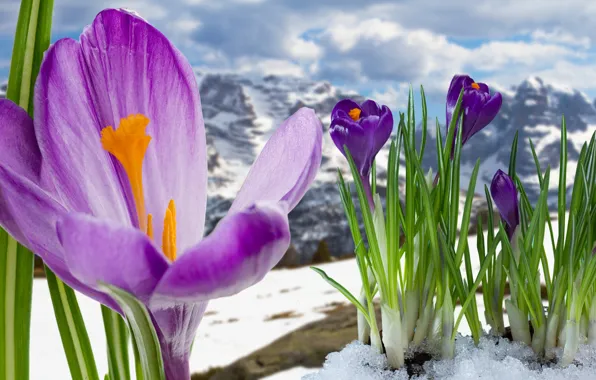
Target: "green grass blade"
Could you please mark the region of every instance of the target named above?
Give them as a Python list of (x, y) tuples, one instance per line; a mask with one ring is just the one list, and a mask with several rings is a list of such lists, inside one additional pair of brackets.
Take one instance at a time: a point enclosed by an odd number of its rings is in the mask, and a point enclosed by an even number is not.
[(53, 272), (46, 267), (46, 276), (54, 309), (55, 315), (71, 375), (73, 380), (98, 380), (99, 378), (90, 342), (74, 291), (55, 276)]
[(348, 290), (332, 278), (327, 275), (326, 272), (319, 268), (315, 267), (309, 267), (314, 271), (320, 275), (323, 279), (345, 296), (365, 317), (370, 325), (369, 313), (364, 307), (358, 300), (358, 299), (351, 294)]

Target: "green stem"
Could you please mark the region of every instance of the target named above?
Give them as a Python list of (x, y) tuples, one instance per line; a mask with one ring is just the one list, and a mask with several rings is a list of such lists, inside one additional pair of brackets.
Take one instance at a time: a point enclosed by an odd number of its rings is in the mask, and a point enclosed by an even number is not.
[(101, 308), (106, 336), (110, 378), (124, 380), (130, 380), (129, 358), (128, 353), (129, 332), (125, 320), (117, 313), (102, 305)]

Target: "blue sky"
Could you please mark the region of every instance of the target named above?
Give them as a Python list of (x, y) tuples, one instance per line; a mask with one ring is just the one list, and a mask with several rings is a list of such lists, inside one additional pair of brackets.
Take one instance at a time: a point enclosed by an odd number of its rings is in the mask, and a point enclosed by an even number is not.
[[(282, 74), (329, 81), (334, 84), (358, 91), (390, 106), (395, 110), (404, 108), (408, 85), (424, 85), (431, 105), (430, 115), (442, 118), (444, 97), (451, 77), (457, 73), (466, 73), (494, 88), (505, 90), (532, 75), (540, 76), (547, 82), (584, 91), (591, 98), (596, 98), (596, 50), (592, 44), (596, 36), (596, 2), (589, 0), (567, 0), (564, 5), (558, 0), (393, 0), (387, 1), (319, 0), (95, 0), (56, 0), (53, 27), (54, 40), (65, 37), (77, 38), (81, 30), (102, 8), (123, 7), (133, 9), (167, 35), (194, 65), (204, 70), (240, 72), (253, 75)], [(2, 9), (0, 16), (0, 81), (7, 77), (14, 32), (19, 4), (19, 0), (0, 0)]]

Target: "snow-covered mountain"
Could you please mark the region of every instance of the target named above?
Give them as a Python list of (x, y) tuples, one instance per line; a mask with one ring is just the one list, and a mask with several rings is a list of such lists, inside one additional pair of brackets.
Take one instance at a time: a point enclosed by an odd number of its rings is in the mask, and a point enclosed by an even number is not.
[[(352, 250), (353, 246), (336, 187), (336, 169), (347, 172), (347, 164), (327, 134), (331, 111), (336, 102), (345, 97), (361, 98), (355, 93), (343, 91), (327, 83), (275, 76), (254, 79), (231, 74), (198, 74), (210, 150), (209, 222), (211, 227), (223, 216), (234, 194), (238, 189), (251, 163), (276, 127), (299, 107), (306, 106), (314, 109), (321, 119), (325, 128), (322, 166), (315, 184), (295, 210), (290, 215), (293, 243), (302, 258), (313, 254), (320, 240), (326, 240), (332, 254), (345, 254)], [(536, 174), (528, 139), (533, 141), (543, 170), (550, 164), (552, 201), (557, 188), (561, 115), (565, 114), (569, 139), (567, 176), (568, 184), (572, 183), (577, 159), (582, 146), (596, 129), (596, 106), (584, 94), (544, 83), (540, 78), (530, 78), (503, 94), (504, 100), (502, 110), (492, 124), (467, 143), (462, 156), (462, 187), (466, 188), (476, 159), (480, 158), (482, 163), (476, 192), (483, 195), (475, 200), (475, 212), (481, 211), (486, 205), (483, 199), (485, 184), (489, 184), (497, 168), (507, 169), (514, 132), (519, 129), (517, 171), (525, 186), (532, 202), (538, 195)], [(429, 132), (424, 165), (433, 168), (436, 163), (434, 134)], [(382, 178), (382, 169), (387, 160), (388, 149), (384, 149), (377, 158)]]

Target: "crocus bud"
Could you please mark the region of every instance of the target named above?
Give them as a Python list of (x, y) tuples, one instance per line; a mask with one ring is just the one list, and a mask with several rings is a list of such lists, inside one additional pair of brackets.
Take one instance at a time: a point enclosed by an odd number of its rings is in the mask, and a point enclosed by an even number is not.
[(394, 124), (392, 113), (386, 105), (380, 106), (372, 100), (367, 100), (360, 105), (349, 99), (344, 99), (337, 103), (333, 109), (331, 117), (330, 134), (334, 143), (345, 156), (344, 145), (347, 146), (362, 177), (368, 178), (374, 158), (389, 138)]
[[(448, 129), (452, 119), (454, 110), (462, 88), (464, 89), (460, 115), (463, 114), (462, 146), (476, 133), (488, 125), (495, 117), (501, 108), (502, 102), (502, 97), (500, 93), (490, 94), (488, 86), (483, 83), (477, 83), (470, 77), (466, 75), (455, 75), (452, 80), (447, 94), (446, 111), (446, 128)], [(454, 137), (457, 137), (457, 128)]]
[(517, 190), (513, 181), (506, 173), (499, 169), (493, 178), (490, 189), (493, 200), (496, 205), (502, 220), (504, 220), (506, 224), (506, 230), (510, 240), (513, 236), (515, 230), (519, 224), (519, 216), (518, 197)]

